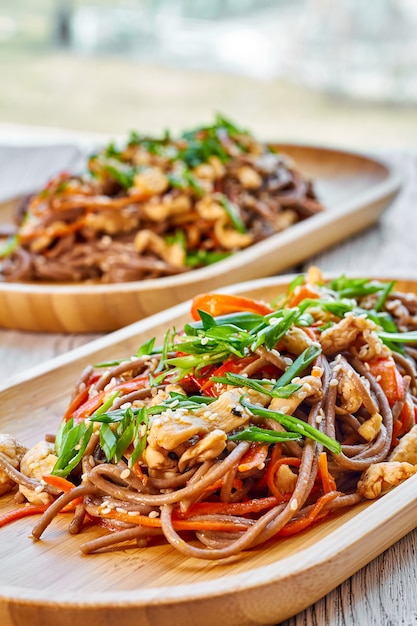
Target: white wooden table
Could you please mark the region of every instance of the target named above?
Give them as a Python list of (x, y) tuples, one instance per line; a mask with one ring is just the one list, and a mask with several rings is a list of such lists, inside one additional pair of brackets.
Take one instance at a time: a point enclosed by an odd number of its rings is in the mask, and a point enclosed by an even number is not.
[[(285, 626), (313, 626), (325, 624), (329, 626), (398, 626), (411, 626), (417, 623), (417, 598), (416, 591), (417, 569), (417, 530), (409, 534), (314, 605), (285, 622)], [(384, 153), (403, 170), (405, 182), (400, 194), (384, 214), (380, 222), (369, 230), (308, 261), (307, 266), (312, 262), (318, 265), (325, 271), (346, 272), (359, 271), (374, 276), (394, 275), (417, 278), (417, 153)], [(93, 335), (66, 335), (27, 333), (0, 329), (0, 376), (3, 383), (20, 372), (88, 342), (97, 337)], [(2, 197), (30, 189), (48, 167), (51, 174), (62, 169), (62, 163), (53, 155), (57, 152), (46, 149), (37, 160), (35, 169), (28, 170), (25, 164), (16, 170), (16, 161), (21, 158), (17, 146), (6, 152), (0, 145), (0, 193)], [(63, 150), (61, 157), (75, 165), (78, 157), (71, 147)], [(293, 272), (304, 268), (291, 268)]]

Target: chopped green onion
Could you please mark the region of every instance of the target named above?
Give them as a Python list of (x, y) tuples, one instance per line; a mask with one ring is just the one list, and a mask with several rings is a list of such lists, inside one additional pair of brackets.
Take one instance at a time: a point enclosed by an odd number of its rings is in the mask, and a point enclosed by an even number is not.
[(135, 356), (138, 357), (142, 357), (147, 355), (151, 355), (153, 352), (155, 341), (155, 336), (142, 344), (137, 351)]
[(226, 384), (238, 386), (242, 386), (253, 389), (271, 397), (288, 398), (301, 388), (301, 385), (293, 384), (280, 387), (275, 390), (271, 388), (272, 382), (268, 381), (253, 379), (227, 371), (224, 377), (218, 376), (214, 376), (210, 378), (211, 381)]
[(377, 301), (374, 307), (374, 308), (378, 313), (385, 305), (385, 303), (389, 294), (393, 289), (395, 285), (395, 281), (389, 281), (383, 289), (380, 296)]
[(247, 232), (246, 227), (241, 217), (240, 212), (238, 205), (232, 202), (223, 194), (218, 194), (216, 197), (228, 216), (232, 224), (237, 231), (242, 234)]
[(328, 448), (333, 454), (340, 454), (341, 450), (341, 444), (307, 423), (293, 416), (290, 416), (280, 412), (274, 411), (250, 404), (243, 396), (240, 401), (242, 405), (246, 408), (253, 414), (266, 419), (273, 419), (292, 432), (295, 432), (305, 437), (308, 437)]
[(103, 423), (100, 428), (100, 446), (104, 453), (108, 462), (111, 462), (115, 454), (116, 450), (117, 442), (117, 438), (110, 427), (107, 423)]
[(93, 430), (93, 423), (82, 422), (74, 426), (73, 419), (67, 422), (60, 435), (58, 446), (58, 458), (51, 473), (58, 476), (65, 477), (74, 469), (76, 468), (81, 461), (88, 443), (91, 437)]
[(385, 342), (385, 341), (395, 343), (413, 343), (417, 342), (417, 331), (412, 331), (392, 333), (382, 331), (378, 331), (377, 333), (381, 340)]
[(291, 382), (293, 378), (294, 378), (304, 371), (321, 353), (321, 346), (318, 344), (311, 344), (301, 353), (278, 380), (274, 386), (274, 389), (286, 385)]
[(232, 441), (248, 441), (272, 444), (284, 442), (292, 440), (301, 440), (301, 435), (294, 432), (283, 431), (283, 432), (261, 428), (255, 426), (251, 426), (246, 429), (233, 435), (228, 435), (228, 439)]

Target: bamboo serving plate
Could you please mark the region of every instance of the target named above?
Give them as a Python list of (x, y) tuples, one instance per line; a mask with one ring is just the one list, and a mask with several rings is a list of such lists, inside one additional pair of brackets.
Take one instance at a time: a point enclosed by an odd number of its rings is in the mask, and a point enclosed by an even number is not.
[[(84, 530), (80, 536), (70, 536), (67, 531), (68, 519), (65, 515), (55, 520), (38, 543), (29, 538), (34, 518), (23, 519), (0, 530), (0, 625), (5, 626), (114, 626), (119, 623), (128, 626), (211, 626), (215, 623), (225, 626), (248, 626), (277, 624), (312, 604), (416, 527), (417, 475), (413, 477), (378, 500), (358, 505), (296, 536), (268, 543), (238, 557), (215, 563), (185, 557), (166, 544), (142, 549), (118, 549), (112, 552), (82, 556), (78, 546), (101, 531), (93, 528)], [(48, 432), (55, 432), (68, 402), (71, 389), (83, 368), (88, 364), (130, 355), (147, 339), (155, 335), (160, 342), (168, 326), (180, 327), (189, 318), (189, 303), (185, 303), (124, 328), (14, 378), (11, 385), (0, 390), (0, 431), (14, 434), (27, 445), (35, 444)], [(237, 285), (227, 291), (270, 301), (286, 289), (292, 277), (268, 278)], [(397, 281), (397, 288), (417, 293), (417, 281)], [(1, 513), (14, 506), (9, 495), (0, 499)]]
[[(190, 298), (198, 293), (209, 291), (244, 280), (250, 280), (275, 274), (291, 267), (326, 248), (366, 228), (376, 221), (399, 190), (401, 182), (400, 174), (393, 167), (379, 160), (362, 154), (320, 147), (280, 144), (279, 148), (293, 159), (300, 170), (315, 181), (316, 191), (326, 210), (238, 253), (218, 263), (180, 275), (143, 281), (113, 284), (0, 283), (0, 327), (19, 330), (51, 332), (104, 332), (117, 329)], [(10, 222), (13, 201), (0, 205), (0, 222)]]

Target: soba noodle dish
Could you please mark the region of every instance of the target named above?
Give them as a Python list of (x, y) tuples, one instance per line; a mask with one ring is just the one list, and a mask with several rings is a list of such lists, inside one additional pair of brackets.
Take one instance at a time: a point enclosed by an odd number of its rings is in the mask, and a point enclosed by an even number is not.
[(180, 274), (218, 262), (322, 211), (311, 181), (301, 174), (294, 163), (273, 146), (258, 141), (247, 131), (218, 115), (212, 125), (186, 131), (174, 139), (168, 132), (161, 138), (143, 136), (133, 132), (124, 145), (110, 144), (89, 158), (87, 170), (80, 174), (64, 172), (56, 176), (38, 193), (24, 199), (16, 214), (14, 228), (3, 228), (3, 235), (10, 234), (0, 248), (0, 281), (31, 281), (116, 283), (149, 279)]
[(145, 550), (166, 541), (186, 557), (219, 560), (285, 540), (362, 501), (377, 498), (417, 472), (416, 379), (417, 295), (396, 291), (395, 283), (342, 276), (325, 283), (318, 268), (311, 268), (271, 303), (237, 295), (203, 294), (193, 299), (189, 324), (168, 331), (159, 345), (152, 337), (126, 358), (87, 366), (76, 383), (66, 411), (56, 431), (28, 450), (10, 434), (0, 436), (0, 485), (6, 510), (0, 517), (0, 527), (25, 516), (38, 515), (31, 536), (38, 541), (57, 517), (65, 512), (70, 536), (96, 525), (97, 535), (80, 545), (84, 554), (131, 546)]

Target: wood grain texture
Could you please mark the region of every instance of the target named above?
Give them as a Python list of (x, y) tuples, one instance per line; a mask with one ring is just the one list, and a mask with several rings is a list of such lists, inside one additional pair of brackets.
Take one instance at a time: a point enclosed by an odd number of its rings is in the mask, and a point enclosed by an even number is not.
[[(417, 477), (413, 477), (378, 501), (359, 505), (300, 535), (269, 544), (219, 564), (201, 562), (178, 554), (169, 546), (163, 545), (143, 550), (118, 550), (113, 553), (81, 557), (77, 546), (98, 532), (92, 527), (76, 537), (67, 535), (65, 519), (56, 520), (39, 543), (28, 538), (33, 521), (25, 519), (2, 529), (0, 584), (0, 617), (4, 626), (22, 626), (27, 623), (52, 626), (58, 615), (61, 626), (68, 626), (75, 621), (100, 625), (115, 624), (120, 620), (127, 626), (169, 625), (179, 621), (185, 626), (210, 626), (215, 619), (225, 626), (250, 626), (279, 622), (312, 604), (413, 529), (417, 523), (414, 512), (417, 501)], [(189, 317), (189, 304), (184, 304), (91, 342), (34, 369), (21, 373), (0, 392), (0, 425), (2, 431), (13, 433), (29, 445), (41, 439), (44, 432), (54, 432), (68, 402), (71, 387), (86, 364), (131, 355), (146, 338), (155, 335), (160, 342), (167, 326), (181, 327)], [(269, 301), (287, 289), (288, 278), (262, 279), (234, 288), (230, 291)], [(398, 289), (417, 292), (417, 281), (398, 281)], [(6, 510), (13, 506), (10, 496), (3, 496), (1, 508)]]
[[(32, 331), (67, 332), (102, 332), (116, 329), (171, 306), (202, 292), (220, 288), (224, 285), (271, 275), (286, 269), (368, 227), (376, 221), (400, 188), (401, 177), (394, 165), (386, 165), (383, 161), (360, 154), (317, 147), (285, 145), (278, 146), (294, 160), (298, 168), (315, 181), (318, 194), (327, 210), (292, 226), (286, 230), (233, 255), (224, 261), (180, 275), (130, 283), (106, 285), (65, 285), (29, 283), (0, 283), (0, 327)], [(6, 221), (10, 211), (10, 203), (0, 208), (0, 221)]]

